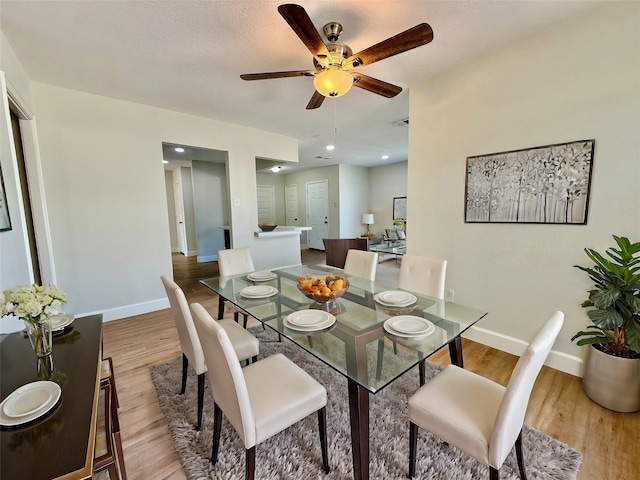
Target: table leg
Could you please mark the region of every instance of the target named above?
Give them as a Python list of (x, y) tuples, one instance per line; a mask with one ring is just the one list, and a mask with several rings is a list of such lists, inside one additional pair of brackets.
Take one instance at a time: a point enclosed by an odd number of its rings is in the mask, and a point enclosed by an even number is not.
[(218, 320), (222, 319), (224, 314), (224, 306), (225, 298), (219, 295), (218, 312)]
[(352, 443), (354, 480), (369, 480), (369, 392), (352, 380), (348, 378), (349, 405)]
[(462, 337), (458, 336), (448, 344), (449, 348), (450, 357), (451, 363), (460, 367), (463, 368)]

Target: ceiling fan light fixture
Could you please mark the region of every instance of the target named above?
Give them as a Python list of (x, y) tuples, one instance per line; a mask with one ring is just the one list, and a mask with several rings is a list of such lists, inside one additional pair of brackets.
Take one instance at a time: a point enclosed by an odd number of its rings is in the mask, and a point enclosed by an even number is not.
[(347, 93), (351, 88), (353, 84), (353, 77), (349, 72), (339, 69), (331, 69), (331, 68), (317, 74), (314, 78), (314, 87), (320, 94), (326, 97), (338, 97)]

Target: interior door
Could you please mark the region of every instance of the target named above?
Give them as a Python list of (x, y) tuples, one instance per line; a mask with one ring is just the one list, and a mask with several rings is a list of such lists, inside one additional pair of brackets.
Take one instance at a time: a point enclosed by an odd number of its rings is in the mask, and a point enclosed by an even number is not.
[(308, 226), (312, 228), (309, 234), (309, 247), (315, 249), (324, 250), (324, 245), (322, 239), (327, 237), (329, 228), (328, 214), (329, 210), (328, 189), (328, 180), (322, 180), (320, 181), (306, 183), (307, 211)]
[(272, 185), (258, 185), (257, 188), (258, 223), (276, 222), (275, 205), (275, 187)]
[(286, 220), (286, 224), (289, 225), (295, 226), (300, 224), (299, 220), (298, 211), (298, 202), (297, 185), (293, 184), (294, 185), (285, 185), (285, 202)]
[[(185, 255), (187, 255), (187, 251), (186, 232), (184, 220), (184, 209), (182, 197), (182, 186), (180, 181), (174, 181), (174, 198), (176, 217), (178, 247), (179, 251)], [(174, 173), (174, 179), (175, 177), (175, 171)]]

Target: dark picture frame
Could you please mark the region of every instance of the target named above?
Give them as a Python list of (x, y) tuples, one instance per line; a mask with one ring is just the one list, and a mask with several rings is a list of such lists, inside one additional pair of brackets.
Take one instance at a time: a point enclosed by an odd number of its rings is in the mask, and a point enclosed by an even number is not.
[(406, 210), (407, 212), (407, 197), (393, 197), (393, 221), (406, 221), (407, 219)]
[(466, 166), (465, 201), (465, 223), (524, 223), (585, 225), (587, 221), (595, 141), (590, 139), (490, 154), (467, 157)]
[(8, 231), (12, 229), (9, 211), (2, 173), (2, 168), (0, 163), (0, 232), (4, 231)]

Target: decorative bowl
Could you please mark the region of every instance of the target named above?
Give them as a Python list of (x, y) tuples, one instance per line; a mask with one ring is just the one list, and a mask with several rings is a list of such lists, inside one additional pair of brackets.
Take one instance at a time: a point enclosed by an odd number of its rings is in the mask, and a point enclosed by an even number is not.
[(271, 225), (259, 224), (258, 226), (261, 231), (264, 232), (270, 232), (274, 230), (277, 226), (278, 225)]
[(318, 276), (307, 276), (298, 277), (297, 287), (304, 295), (318, 303), (324, 303), (333, 301), (342, 296), (349, 287), (349, 283), (347, 279), (338, 275)]

